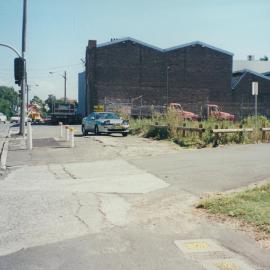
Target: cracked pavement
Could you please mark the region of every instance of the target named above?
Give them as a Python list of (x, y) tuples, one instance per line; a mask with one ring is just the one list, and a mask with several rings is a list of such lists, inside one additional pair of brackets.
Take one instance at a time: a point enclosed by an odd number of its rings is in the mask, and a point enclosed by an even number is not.
[[(97, 270), (106, 269), (156, 269), (206, 270), (204, 262), (226, 259), (225, 263), (232, 264), (239, 261), (241, 265), (248, 265), (249, 269), (266, 270), (270, 267), (269, 251), (262, 248), (248, 235), (224, 224), (211, 221), (194, 210), (194, 204), (204, 193), (224, 191), (241, 187), (270, 178), (270, 145), (255, 145), (233, 146), (215, 149), (191, 150), (183, 150), (169, 142), (159, 142), (137, 137), (91, 136), (81, 137), (77, 128), (76, 146), (74, 149), (49, 146), (37, 147), (31, 152), (23, 149), (23, 145), (11, 144), (8, 160), (8, 173), (0, 179), (0, 270), (16, 269), (32, 270), (41, 269), (51, 270), (60, 269), (93, 269)], [(227, 252), (200, 253), (187, 256), (176, 247), (175, 241), (189, 239), (212, 239)], [(59, 134), (57, 127), (33, 127), (34, 139), (53, 138)]]

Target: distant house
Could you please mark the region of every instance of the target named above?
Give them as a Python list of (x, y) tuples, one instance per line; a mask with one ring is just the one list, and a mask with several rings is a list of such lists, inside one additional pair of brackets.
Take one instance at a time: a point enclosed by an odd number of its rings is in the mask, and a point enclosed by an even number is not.
[(85, 72), (82, 72), (78, 74), (78, 107), (77, 111), (79, 115), (84, 116), (86, 115), (86, 85), (85, 76)]

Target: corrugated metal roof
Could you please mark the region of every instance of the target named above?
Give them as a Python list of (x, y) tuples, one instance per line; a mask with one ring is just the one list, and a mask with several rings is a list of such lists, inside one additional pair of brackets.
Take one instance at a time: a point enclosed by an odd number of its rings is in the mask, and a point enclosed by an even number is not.
[(191, 46), (199, 45), (203, 47), (206, 47), (219, 52), (233, 56), (233, 53), (230, 52), (225, 50), (221, 49), (200, 41), (196, 41), (180, 45), (165, 49), (162, 49), (156, 46), (151, 45), (147, 43), (140, 41), (130, 37), (125, 37), (127, 38), (123, 38), (111, 41), (111, 42), (102, 43), (96, 46), (99, 48), (116, 44), (128, 41), (130, 41), (152, 49), (157, 50), (161, 52), (167, 52), (183, 48)]
[(270, 61), (265, 61), (255, 60), (251, 61), (245, 60), (234, 60), (233, 63), (233, 71), (247, 69), (260, 73), (270, 72)]

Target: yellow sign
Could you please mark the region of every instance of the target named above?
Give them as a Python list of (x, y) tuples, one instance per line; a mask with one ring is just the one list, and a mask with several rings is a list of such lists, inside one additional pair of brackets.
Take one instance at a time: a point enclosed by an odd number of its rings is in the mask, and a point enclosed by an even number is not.
[(94, 108), (94, 112), (104, 112), (104, 105), (95, 105)]

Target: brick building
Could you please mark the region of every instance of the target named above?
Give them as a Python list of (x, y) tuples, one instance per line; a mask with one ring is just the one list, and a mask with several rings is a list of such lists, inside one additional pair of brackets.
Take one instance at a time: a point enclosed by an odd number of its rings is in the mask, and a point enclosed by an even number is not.
[(169, 102), (176, 102), (181, 103), (184, 108), (199, 113), (201, 106), (207, 101), (218, 104), (225, 110), (229, 110), (233, 112), (238, 112), (238, 107), (237, 103), (240, 99), (237, 93), (242, 91), (232, 91), (232, 68), (233, 54), (229, 52), (198, 41), (166, 49), (162, 49), (131, 38), (125, 38), (102, 44), (97, 45), (96, 40), (89, 40), (86, 52), (86, 85), (87, 113), (92, 111), (94, 105), (103, 104), (108, 100), (113, 100), (114, 103), (129, 103), (135, 98), (141, 96), (143, 105), (163, 105)]
[(233, 73), (232, 88), (232, 106), (237, 108), (236, 114), (241, 117), (254, 114), (254, 96), (252, 96), (252, 82), (257, 81), (259, 86), (258, 105), (258, 113), (270, 117), (270, 77), (247, 69), (242, 70)]

